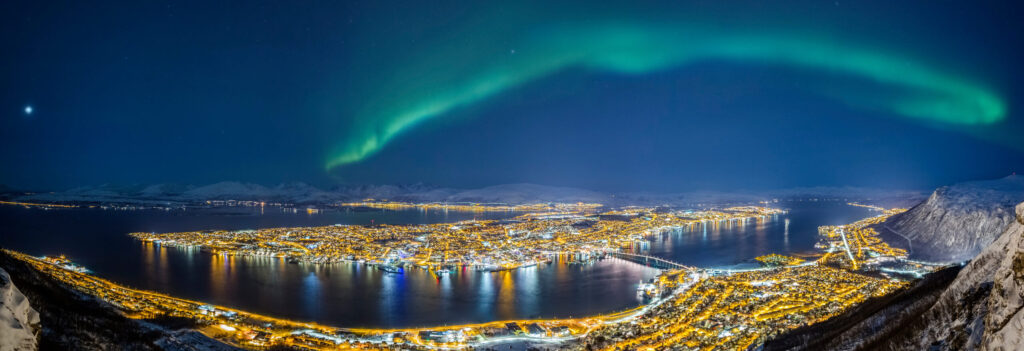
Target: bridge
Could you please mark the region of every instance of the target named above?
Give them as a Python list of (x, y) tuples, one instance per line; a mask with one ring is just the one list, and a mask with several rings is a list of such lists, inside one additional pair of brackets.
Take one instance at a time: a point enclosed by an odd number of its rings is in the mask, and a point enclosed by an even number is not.
[(620, 252), (609, 252), (608, 255), (625, 260), (660, 269), (694, 269), (694, 267), (684, 265), (671, 261), (656, 257), (645, 255)]

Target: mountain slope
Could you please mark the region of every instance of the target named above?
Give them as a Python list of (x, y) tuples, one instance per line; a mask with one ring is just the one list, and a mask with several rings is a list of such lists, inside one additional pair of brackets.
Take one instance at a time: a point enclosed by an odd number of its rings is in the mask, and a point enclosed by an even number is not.
[(980, 254), (962, 269), (954, 267), (929, 275), (910, 288), (894, 295), (870, 300), (850, 311), (820, 324), (801, 328), (776, 337), (765, 344), (764, 350), (931, 350), (1024, 350), (1024, 240), (1024, 202), (1016, 207), (1014, 221)]
[[(25, 262), (18, 260), (0, 250), (0, 269), (10, 272), (10, 278), (38, 313), (39, 332), (38, 341), (40, 350), (114, 350), (229, 351), (238, 349), (207, 337), (191, 328), (195, 326), (193, 321), (170, 318), (151, 320), (140, 320), (127, 318), (107, 302), (81, 293), (46, 275)], [(6, 343), (6, 336), (0, 335), (1, 344)]]
[[(972, 259), (962, 269), (950, 268), (929, 275), (911, 287), (894, 295), (870, 300), (854, 309), (821, 324), (802, 328), (781, 335), (765, 344), (764, 350), (819, 349), (844, 350), (1024, 350), (1024, 204), (1020, 199), (1015, 207), (1005, 203), (1021, 196), (1021, 179), (1017, 176), (994, 181), (965, 183), (938, 189), (929, 199), (907, 212), (908, 216), (892, 218), (884, 224), (915, 234), (913, 244), (917, 254), (930, 253)], [(975, 246), (988, 241), (976, 256), (971, 256)], [(950, 243), (965, 244), (958, 251)]]
[(1013, 206), (1024, 200), (1024, 176), (1011, 176), (997, 180), (970, 182), (962, 183), (937, 189), (927, 200), (902, 214), (896, 215), (879, 228), (888, 241), (908, 249), (911, 258), (915, 259), (938, 262), (961, 262), (973, 258), (995, 239), (1014, 219)]
[(0, 350), (33, 350), (37, 349), (36, 332), (38, 331), (39, 315), (30, 305), (27, 299), (14, 284), (7, 272), (0, 267)]
[(985, 320), (985, 341), (983, 345), (990, 349), (1024, 349), (1024, 202), (1016, 207), (1016, 223), (1010, 226), (1003, 236), (1008, 237), (1004, 246), (991, 247), (985, 250), (1001, 251), (1002, 257), (993, 277), (994, 283), (987, 307), (990, 311)]
[(890, 350), (918, 349), (957, 350), (972, 349), (995, 350), (1024, 350), (1024, 314), (1021, 309), (1024, 304), (1024, 203), (1017, 206), (1014, 220), (998, 238), (964, 268), (953, 282), (942, 294), (934, 305), (918, 320), (904, 328), (881, 346)]

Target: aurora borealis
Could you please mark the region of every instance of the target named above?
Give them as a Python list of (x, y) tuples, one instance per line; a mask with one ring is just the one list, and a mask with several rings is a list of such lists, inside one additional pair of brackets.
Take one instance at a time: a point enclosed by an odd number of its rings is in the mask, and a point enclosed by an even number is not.
[(685, 191), (827, 186), (930, 188), (963, 180), (997, 177), (1024, 170), (1024, 122), (1020, 108), (1024, 93), (1024, 23), (1018, 19), (1024, 4), (995, 0), (973, 2), (801, 0), (783, 2), (530, 0), (500, 3), (447, 0), (426, 3), (386, 1), (358, 2), (155, 2), (44, 3), (16, 0), (0, 4), (0, 42), (6, 51), (0, 58), (0, 165), (0, 187), (41, 191), (100, 184), (252, 182), (267, 185), (301, 181), (320, 187), (410, 184), (462, 188), (518, 183), (576, 187), (601, 191)]
[[(895, 115), (930, 122), (958, 125), (992, 124), (1005, 118), (1007, 106), (997, 93), (978, 82), (963, 78), (897, 53), (876, 51), (852, 44), (811, 39), (793, 35), (773, 35), (765, 33), (734, 33), (709, 29), (679, 28), (675, 26), (604, 23), (581, 26), (567, 26), (535, 33), (512, 47), (530, 48), (515, 53), (509, 59), (486, 62), (482, 67), (471, 67), (469, 75), (460, 70), (455, 76), (432, 77), (438, 82), (425, 82), (431, 89), (423, 94), (397, 97), (385, 108), (372, 110), (356, 118), (357, 125), (331, 156), (326, 165), (328, 169), (361, 160), (378, 151), (402, 132), (428, 119), (441, 117), (453, 109), (480, 102), (503, 91), (564, 69), (576, 67), (623, 74), (649, 74), (668, 68), (706, 60), (724, 60), (746, 63), (793, 66), (854, 76), (892, 86), (898, 90), (877, 101), (860, 100), (855, 93), (840, 93), (851, 105), (882, 109)], [(456, 63), (462, 60), (456, 56), (447, 58)]]

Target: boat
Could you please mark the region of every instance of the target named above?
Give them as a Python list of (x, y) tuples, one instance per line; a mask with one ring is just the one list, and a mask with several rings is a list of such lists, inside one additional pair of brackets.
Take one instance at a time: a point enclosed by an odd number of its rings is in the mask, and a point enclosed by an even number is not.
[(376, 266), (387, 273), (396, 274), (403, 274), (405, 270), (401, 267), (392, 265), (378, 265), (380, 266)]

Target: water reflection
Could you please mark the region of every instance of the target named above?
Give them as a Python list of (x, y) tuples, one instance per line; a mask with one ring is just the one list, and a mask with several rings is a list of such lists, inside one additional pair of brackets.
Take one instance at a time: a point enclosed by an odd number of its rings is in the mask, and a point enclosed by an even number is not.
[(493, 309), (495, 297), (495, 292), (493, 278), (494, 274), (483, 274), (479, 276), (479, 282), (476, 289), (479, 297), (476, 311), (478, 314), (487, 313)]
[(798, 254), (816, 251), (813, 246), (818, 241), (817, 226), (849, 223), (871, 215), (869, 211), (839, 202), (819, 202), (814, 204), (804, 203), (794, 203), (779, 205), (791, 211), (785, 216), (776, 215), (752, 218), (747, 220), (707, 221), (665, 232), (652, 239), (650, 248), (643, 253), (698, 267), (727, 266), (750, 263), (754, 257), (770, 253)]
[(510, 316), (515, 316), (514, 307), (514, 301), (515, 288), (511, 273), (507, 271), (496, 272), (501, 279), (498, 288), (497, 315), (499, 319), (511, 319)]
[(515, 302), (517, 309), (517, 316), (524, 316), (528, 318), (538, 317), (530, 313), (538, 310), (538, 295), (540, 291), (538, 281), (537, 266), (520, 269), (515, 271), (516, 279), (519, 283), (516, 286), (516, 295), (518, 298)]
[(321, 277), (315, 272), (309, 272), (303, 280), (303, 288), (304, 292), (303, 297), (305, 301), (305, 311), (307, 315), (312, 316), (316, 319), (320, 319), (321, 304), (321, 286), (320, 281)]
[[(607, 259), (589, 264), (572, 263), (561, 260), (535, 267), (512, 271), (489, 272), (466, 269), (439, 276), (418, 268), (407, 268), (404, 274), (391, 274), (363, 264), (341, 263), (323, 265), (286, 263), (278, 259), (238, 257), (200, 253), (210, 261), (206, 287), (208, 295), (200, 300), (277, 316), (348, 326), (375, 326), (390, 327), (461, 323), (534, 317), (561, 317), (608, 312), (632, 307), (642, 302), (635, 299), (636, 282), (653, 278), (658, 270), (616, 259)], [(168, 260), (183, 258), (184, 253), (168, 248)]]

